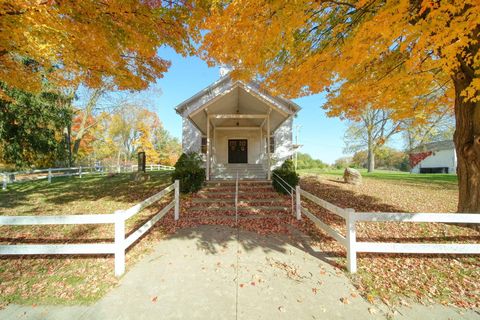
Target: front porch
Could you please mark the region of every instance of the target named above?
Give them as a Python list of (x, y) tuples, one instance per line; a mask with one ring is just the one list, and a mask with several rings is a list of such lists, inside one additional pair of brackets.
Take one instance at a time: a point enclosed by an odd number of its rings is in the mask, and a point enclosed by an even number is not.
[(206, 172), (206, 180), (221, 180), (236, 179), (237, 175), (241, 179), (247, 179), (260, 180), (271, 179), (271, 170), (288, 158), (292, 157), (292, 123), (294, 114), (298, 111), (298, 106), (291, 102), (282, 98), (270, 96), (251, 84), (245, 84), (239, 81), (233, 81), (227, 76), (183, 103), (176, 108), (177, 112), (182, 115), (184, 121), (183, 132), (183, 144), (184, 152), (200, 152), (204, 155)]

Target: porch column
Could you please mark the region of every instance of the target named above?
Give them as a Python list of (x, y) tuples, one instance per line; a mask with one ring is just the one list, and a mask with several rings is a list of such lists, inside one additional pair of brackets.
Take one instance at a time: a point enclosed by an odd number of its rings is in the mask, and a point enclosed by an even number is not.
[(267, 166), (268, 164), (267, 173), (267, 179), (270, 180), (271, 178), (271, 164), (270, 145), (270, 134), (271, 136), (270, 129), (270, 113), (269, 111), (267, 118)]
[(207, 115), (207, 139), (206, 163), (206, 180), (208, 181), (210, 178), (210, 115)]

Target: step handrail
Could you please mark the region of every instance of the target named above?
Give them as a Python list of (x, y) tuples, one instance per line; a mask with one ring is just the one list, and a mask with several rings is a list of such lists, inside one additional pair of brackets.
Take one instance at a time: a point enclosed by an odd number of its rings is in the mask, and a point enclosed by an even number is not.
[(235, 213), (236, 225), (238, 225), (238, 194), (239, 188), (238, 184), (239, 180), (239, 175), (237, 170), (236, 177), (236, 182), (235, 199)]
[(272, 177), (275, 177), (279, 179), (287, 186), (290, 188), (290, 192), (282, 183), (279, 183), (280, 187), (281, 185), (283, 189), (287, 191), (291, 198), (291, 203), (292, 215), (295, 215), (294, 194), (296, 190), (287, 182), (276, 173), (272, 171)]

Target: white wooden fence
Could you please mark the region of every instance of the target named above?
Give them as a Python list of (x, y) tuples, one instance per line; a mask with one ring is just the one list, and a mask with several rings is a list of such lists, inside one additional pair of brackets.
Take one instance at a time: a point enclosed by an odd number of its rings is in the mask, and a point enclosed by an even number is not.
[[(480, 244), (440, 243), (406, 243), (384, 242), (357, 242), (356, 235), (356, 222), (408, 222), (412, 223), (419, 222), (430, 222), (468, 224), (480, 224), (480, 214), (450, 213), (400, 213), (368, 212), (356, 212), (352, 209), (344, 209), (319, 198), (297, 186), (296, 189), (296, 215), (297, 219), (301, 219), (302, 214), (306, 216), (329, 235), (345, 247), (347, 251), (347, 268), (349, 272), (354, 273), (357, 271), (357, 252), (393, 253), (426, 254), (480, 254)], [(302, 196), (316, 204), (344, 219), (345, 219), (347, 234), (344, 236), (339, 232), (322, 221), (301, 205)]]
[[(170, 210), (174, 207), (174, 219), (178, 221), (180, 212), (179, 205), (179, 179), (163, 190), (130, 208), (125, 210), (118, 210), (111, 214), (66, 215), (60, 216), (0, 216), (0, 226), (5, 225), (45, 225), (90, 224), (114, 224), (115, 236), (113, 243), (90, 244), (56, 244), (34, 245), (0, 245), (0, 255), (26, 255), (87, 254), (115, 254), (115, 276), (121, 276), (125, 271), (125, 251), (129, 247), (143, 235)], [(174, 193), (173, 200), (148, 221), (127, 237), (125, 237), (125, 221), (137, 214), (143, 209), (162, 199), (166, 195), (173, 191)]]
[[(7, 189), (8, 184), (25, 182), (37, 180), (46, 179), (51, 183), (52, 179), (57, 177), (78, 176), (81, 178), (85, 175), (98, 174), (105, 174), (111, 172), (121, 173), (124, 172), (132, 172), (137, 171), (138, 165), (121, 165), (117, 166), (101, 166), (87, 167), (83, 166), (66, 168), (52, 168), (32, 170), (28, 171), (6, 172), (1, 173), (3, 177), (2, 187), (3, 191)], [(174, 170), (174, 167), (157, 164), (150, 164), (145, 166), (147, 171), (169, 171)], [(21, 179), (17, 179), (17, 177), (21, 177)]]

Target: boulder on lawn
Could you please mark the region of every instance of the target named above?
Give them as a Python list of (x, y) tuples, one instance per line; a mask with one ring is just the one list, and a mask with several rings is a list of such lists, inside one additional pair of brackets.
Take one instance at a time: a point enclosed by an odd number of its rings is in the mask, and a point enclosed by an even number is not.
[(132, 177), (134, 181), (138, 182), (142, 182), (149, 181), (150, 179), (150, 175), (144, 172), (135, 172)]
[(362, 177), (359, 171), (355, 169), (350, 168), (346, 168), (344, 172), (343, 176), (345, 183), (356, 185), (361, 185), (362, 183)]

